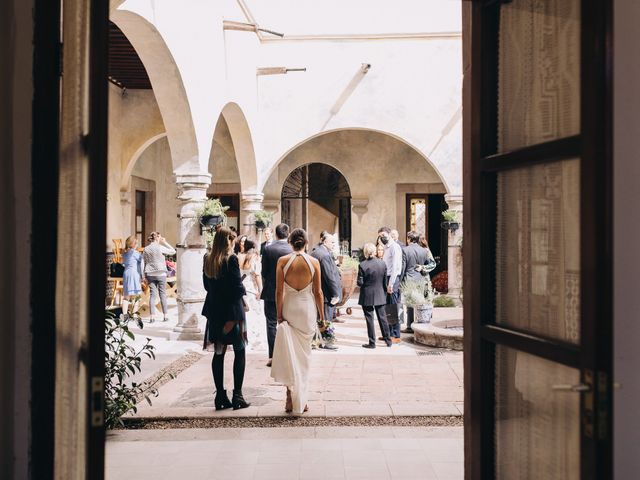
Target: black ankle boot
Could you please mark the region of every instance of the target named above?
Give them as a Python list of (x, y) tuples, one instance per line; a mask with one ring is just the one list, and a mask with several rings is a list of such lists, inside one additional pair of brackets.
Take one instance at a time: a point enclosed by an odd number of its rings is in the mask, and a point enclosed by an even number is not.
[(241, 390), (234, 390), (233, 393), (232, 402), (233, 410), (236, 410), (249, 407), (251, 403), (247, 403), (244, 399)]
[[(215, 406), (215, 410), (220, 410), (229, 408), (234, 407), (235, 410), (234, 404), (229, 399), (225, 390), (220, 391), (222, 392), (216, 392), (215, 401), (214, 400)], [(234, 396), (235, 399), (235, 393)]]

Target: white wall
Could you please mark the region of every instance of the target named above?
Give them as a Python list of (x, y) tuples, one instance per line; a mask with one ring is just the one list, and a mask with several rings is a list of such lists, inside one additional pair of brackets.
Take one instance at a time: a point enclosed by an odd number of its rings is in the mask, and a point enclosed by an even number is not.
[[(127, 0), (119, 8), (137, 13), (155, 25), (169, 48), (181, 73), (193, 118), (202, 170), (208, 165), (212, 134), (219, 114), (228, 102), (236, 102), (243, 111), (251, 132), (258, 164), (259, 186), (266, 182), (276, 163), (289, 151), (303, 141), (323, 131), (338, 128), (369, 128), (397, 135), (412, 145), (433, 162), (444, 177), (449, 193), (461, 193), (461, 36), (386, 40), (292, 40), (260, 42), (253, 33), (222, 30), (222, 19), (247, 21), (236, 1), (204, 2), (193, 0), (181, 2), (158, 2), (150, 0)], [(401, 7), (412, 29), (424, 24), (423, 33), (434, 33), (445, 29), (460, 32), (460, 2), (449, 0), (422, 2), (418, 0), (406, 0)], [(385, 29), (400, 26), (399, 15), (392, 24), (385, 23), (386, 2), (367, 3), (367, 21), (363, 23), (360, 9), (340, 5), (335, 14), (342, 25), (358, 25), (355, 30), (366, 33), (396, 33)], [(306, 25), (307, 33), (320, 34), (332, 23), (310, 17), (294, 8), (288, 15), (289, 25)], [(357, 73), (361, 63), (371, 63), (371, 69), (358, 84), (338, 112), (331, 114), (331, 109)], [(256, 67), (307, 67), (307, 73), (256, 77)], [(250, 2), (262, 11), (258, 3)]]
[(621, 480), (638, 478), (640, 470), (640, 415), (637, 410), (640, 397), (640, 347), (640, 296), (637, 291), (638, 277), (640, 270), (640, 218), (638, 212), (640, 201), (640, 105), (640, 60), (637, 55), (638, 37), (638, 26), (640, 22), (640, 3), (621, 0), (614, 0), (614, 42), (614, 265), (614, 381), (621, 384), (622, 388), (614, 392), (614, 452), (615, 478)]

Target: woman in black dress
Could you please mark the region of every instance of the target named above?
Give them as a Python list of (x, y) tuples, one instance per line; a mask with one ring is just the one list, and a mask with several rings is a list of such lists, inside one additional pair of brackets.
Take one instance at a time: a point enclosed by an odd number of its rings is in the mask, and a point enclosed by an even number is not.
[[(216, 389), (215, 404), (216, 410), (225, 409), (231, 407), (235, 410), (251, 405), (245, 401), (242, 394), (242, 389), (246, 360), (245, 348), (247, 337), (243, 297), (246, 293), (241, 277), (238, 259), (233, 253), (233, 246), (236, 234), (226, 227), (222, 227), (216, 232), (211, 250), (204, 260), (203, 282), (207, 293), (202, 313), (207, 319), (204, 340), (204, 348), (213, 343), (215, 349), (212, 364), (212, 371)], [(230, 401), (224, 388), (224, 356), (228, 345), (233, 345), (234, 355), (233, 371), (234, 377), (234, 387), (232, 400)]]

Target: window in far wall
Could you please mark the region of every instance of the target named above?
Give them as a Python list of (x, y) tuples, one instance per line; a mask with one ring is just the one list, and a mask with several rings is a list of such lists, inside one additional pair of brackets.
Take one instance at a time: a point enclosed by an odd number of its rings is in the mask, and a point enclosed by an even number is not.
[(415, 231), (428, 238), (427, 221), (428, 215), (427, 204), (427, 195), (408, 195), (407, 202), (408, 206), (407, 231)]

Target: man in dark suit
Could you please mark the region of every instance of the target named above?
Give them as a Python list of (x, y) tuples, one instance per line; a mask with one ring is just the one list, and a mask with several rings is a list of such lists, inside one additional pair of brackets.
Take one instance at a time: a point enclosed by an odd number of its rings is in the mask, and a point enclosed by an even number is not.
[(310, 254), (319, 261), (321, 268), (321, 285), (324, 298), (324, 318), (329, 321), (334, 321), (336, 310), (336, 305), (340, 302), (342, 295), (342, 287), (341, 276), (333, 257), (332, 253), (334, 244), (334, 236), (326, 231), (322, 231), (320, 237), (321, 243), (315, 246)]
[(262, 256), (262, 272), (263, 288), (260, 299), (264, 300), (264, 309), (266, 320), (269, 355), (267, 366), (271, 366), (273, 352), (276, 334), (277, 322), (276, 297), (276, 270), (278, 259), (292, 252), (292, 248), (287, 241), (289, 234), (289, 226), (285, 224), (279, 224), (275, 229), (276, 241), (264, 248), (264, 252)]
[(270, 227), (266, 227), (263, 231), (265, 237), (265, 241), (261, 243), (260, 248), (260, 256), (263, 256), (266, 246), (273, 244), (272, 231)]
[(376, 247), (371, 243), (366, 243), (363, 248), (364, 261), (360, 263), (358, 271), (357, 283), (360, 288), (359, 303), (363, 308), (366, 321), (368, 337), (368, 343), (361, 347), (371, 349), (375, 348), (375, 329), (373, 321), (374, 310), (375, 311), (383, 339), (388, 347), (392, 347), (392, 341), (389, 334), (389, 328), (386, 317), (387, 287), (387, 269), (384, 261), (375, 257)]
[[(408, 245), (403, 250), (403, 256), (405, 260), (405, 268), (403, 281), (422, 281), (422, 273), (415, 267), (427, 265), (429, 259), (428, 250), (419, 244), (420, 237), (419, 232), (411, 231), (407, 234)], [(413, 333), (411, 326), (413, 321), (414, 315), (413, 307), (407, 306), (407, 327), (402, 333)]]

